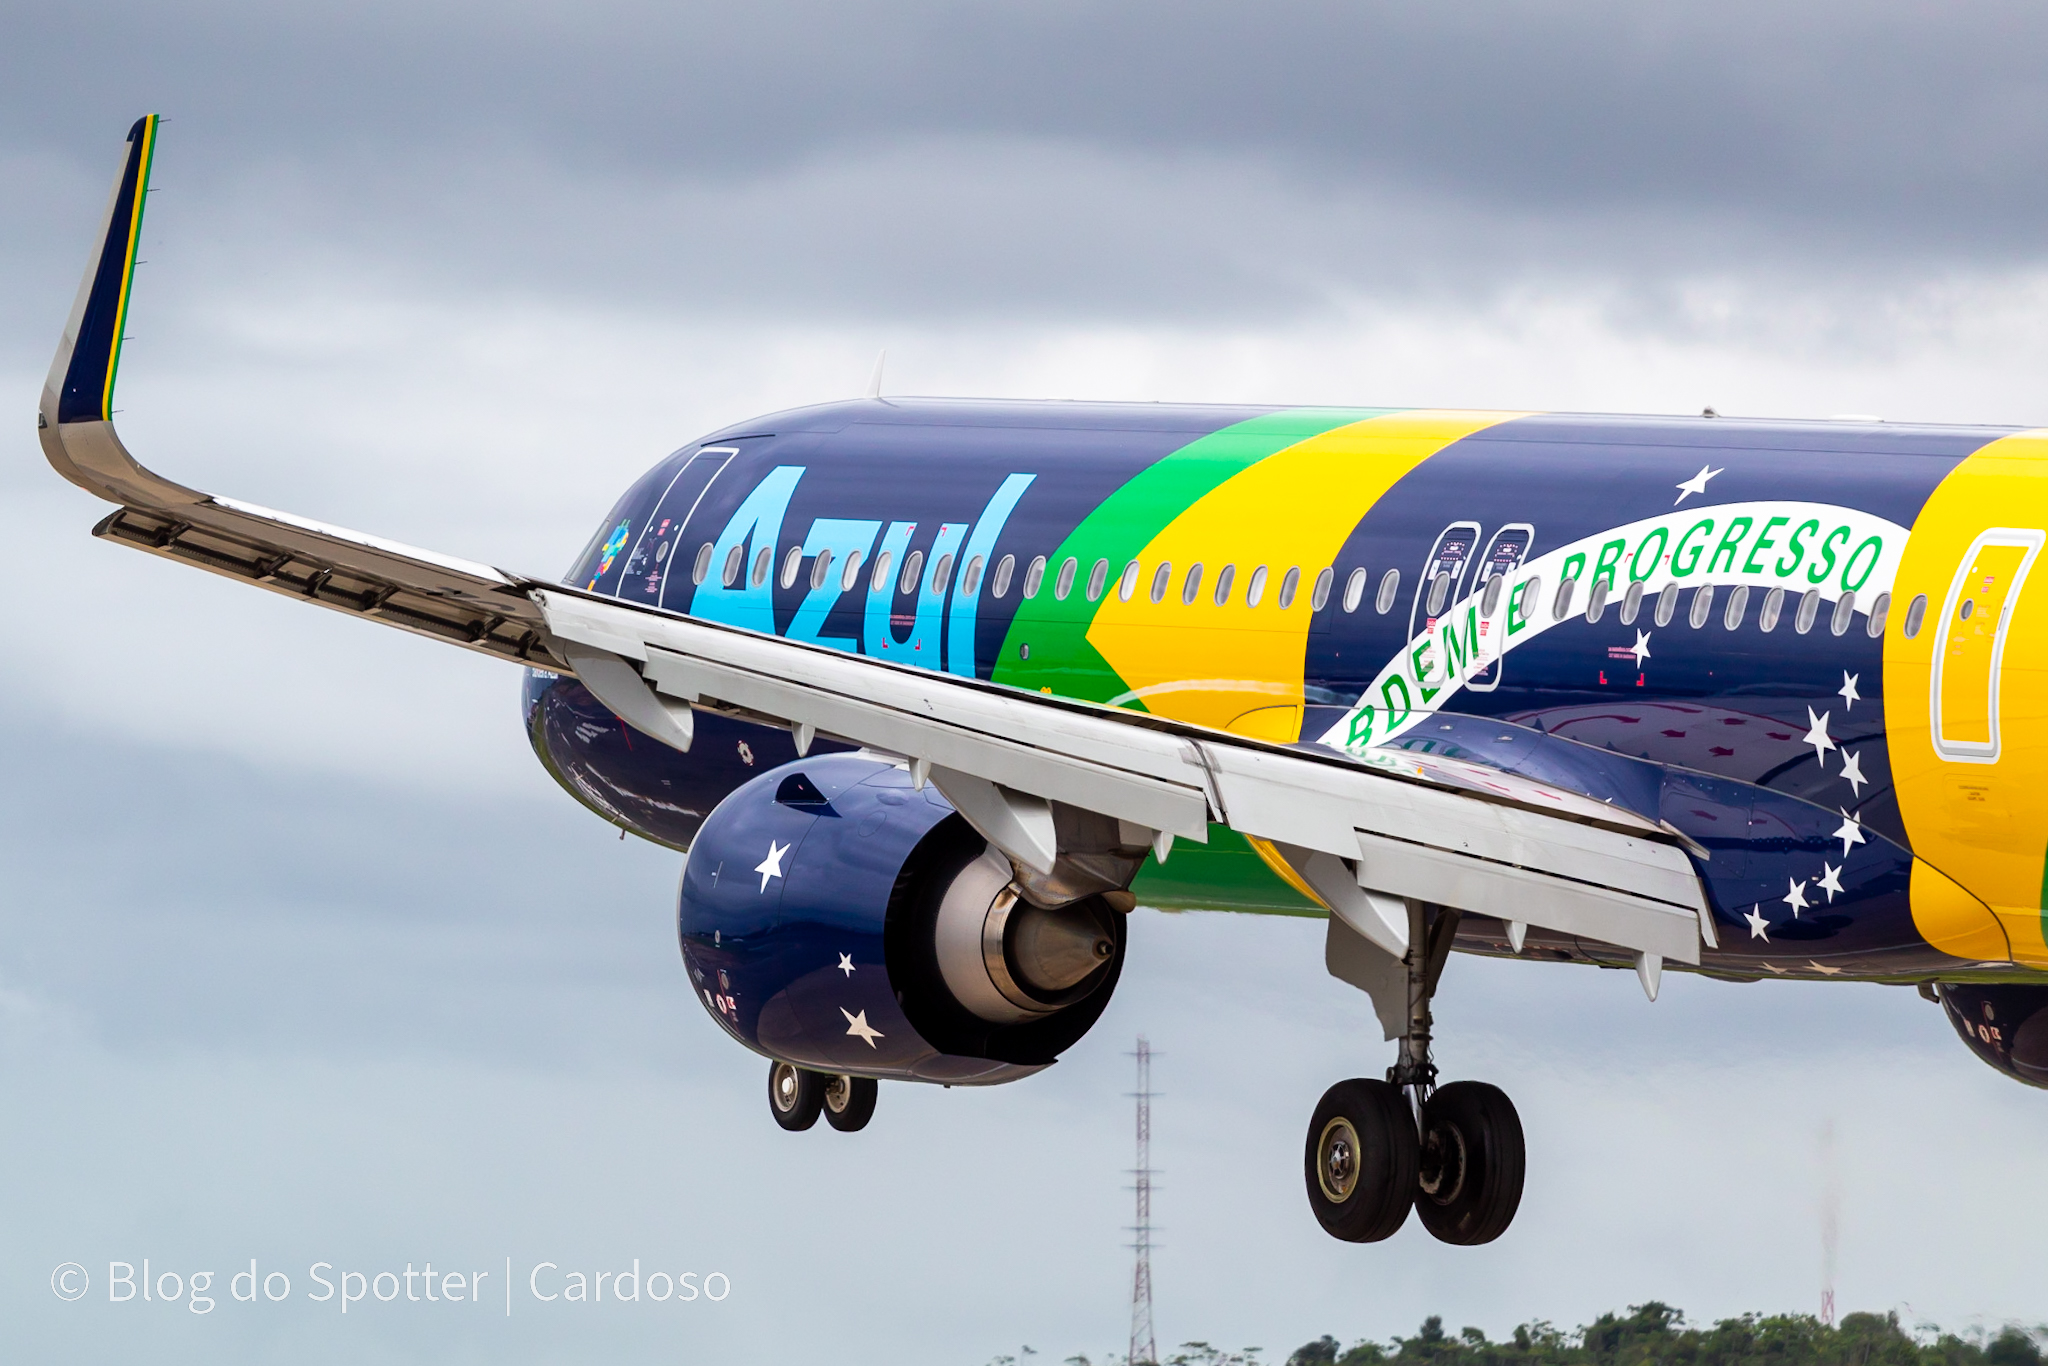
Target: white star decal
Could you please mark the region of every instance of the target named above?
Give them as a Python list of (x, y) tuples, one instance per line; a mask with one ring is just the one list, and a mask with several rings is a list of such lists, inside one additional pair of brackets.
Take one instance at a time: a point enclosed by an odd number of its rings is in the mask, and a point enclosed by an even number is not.
[(1826, 892), (1828, 901), (1832, 902), (1836, 894), (1843, 891), (1839, 878), (1842, 869), (1827, 863), (1824, 859), (1824, 872), (1817, 884), (1818, 888)]
[(1844, 750), (1844, 764), (1840, 776), (1852, 784), (1852, 790), (1860, 799), (1860, 787), (1868, 781), (1860, 771), (1860, 755)]
[(1804, 892), (1806, 880), (1795, 881), (1788, 879), (1788, 895), (1780, 900), (1792, 907), (1794, 919), (1799, 918), (1799, 912), (1808, 906)]
[(1825, 752), (1837, 748), (1827, 731), (1827, 723), (1832, 713), (1821, 713), (1817, 717), (1810, 706), (1808, 706), (1810, 729), (1801, 742), (1812, 745), (1816, 748), (1817, 761), (1824, 761)]
[(1703, 465), (1701, 471), (1690, 479), (1675, 486), (1679, 491), (1679, 496), (1674, 502), (1674, 507), (1683, 502), (1684, 498), (1693, 494), (1704, 494), (1707, 490), (1707, 482), (1724, 471)]
[(1637, 667), (1640, 669), (1643, 660), (1650, 657), (1649, 640), (1649, 632), (1638, 630), (1636, 634), (1636, 642), (1629, 652), (1635, 656)]
[(850, 954), (840, 953), (838, 968), (847, 978), (851, 976), (856, 969), (851, 961)]
[(1786, 972), (1786, 969), (1770, 962), (1765, 962), (1760, 965), (1775, 974), (1782, 975)]
[(1768, 921), (1760, 912), (1760, 904), (1749, 913), (1746, 913), (1743, 918), (1749, 923), (1753, 939), (1760, 938), (1769, 943), (1769, 937), (1767, 931)]
[(760, 892), (764, 893), (770, 879), (784, 877), (781, 860), (792, 846), (777, 843), (771, 839), (770, 850), (762, 863), (756, 866), (753, 870), (761, 875)]
[(1844, 684), (1837, 694), (1845, 699), (1845, 713), (1852, 711), (1855, 702), (1862, 699), (1857, 689), (1857, 684), (1861, 675), (1853, 675), (1844, 670)]
[(1842, 825), (1831, 836), (1843, 840), (1843, 853), (1845, 860), (1852, 845), (1866, 843), (1859, 823), (1844, 810), (1841, 814), (1843, 818)]
[(856, 1015), (842, 1008), (842, 1014), (848, 1022), (847, 1035), (862, 1038), (872, 1049), (877, 1047), (875, 1040), (886, 1036), (880, 1031), (874, 1029), (866, 1022), (864, 1009)]
[(1821, 964), (1814, 960), (1810, 960), (1809, 965), (1812, 969), (1824, 975), (1831, 976), (1840, 974), (1842, 969)]

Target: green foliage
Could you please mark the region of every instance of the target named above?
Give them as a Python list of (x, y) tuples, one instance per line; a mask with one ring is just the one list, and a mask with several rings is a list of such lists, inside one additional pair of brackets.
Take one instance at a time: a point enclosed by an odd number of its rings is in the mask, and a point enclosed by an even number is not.
[(2027, 1329), (2009, 1324), (1992, 1337), (1979, 1333), (1967, 1338), (1923, 1325), (1917, 1336), (1901, 1327), (1896, 1314), (1851, 1313), (1833, 1328), (1808, 1315), (1747, 1315), (1692, 1327), (1677, 1308), (1654, 1301), (1630, 1307), (1626, 1314), (1607, 1313), (1570, 1334), (1541, 1319), (1519, 1325), (1507, 1341), (1492, 1343), (1481, 1329), (1468, 1326), (1447, 1334), (1440, 1316), (1428, 1316), (1414, 1335), (1380, 1343), (1368, 1340), (1344, 1348), (1328, 1334), (1300, 1347), (1288, 1359), (1287, 1366), (2045, 1366), (2041, 1343), (2048, 1338), (2048, 1326)]
[[(1328, 1334), (1300, 1346), (1286, 1358), (1285, 1366), (2048, 1366), (2041, 1346), (2048, 1341), (2048, 1326), (2006, 1325), (1993, 1335), (1980, 1330), (1964, 1337), (1925, 1323), (1908, 1332), (1895, 1314), (1851, 1313), (1831, 1328), (1812, 1316), (1747, 1314), (1705, 1326), (1690, 1326), (1681, 1310), (1653, 1301), (1629, 1307), (1625, 1314), (1607, 1313), (1572, 1332), (1561, 1330), (1548, 1320), (1533, 1320), (1517, 1326), (1507, 1340), (1492, 1343), (1478, 1326), (1447, 1332), (1441, 1316), (1428, 1316), (1412, 1337), (1359, 1341), (1347, 1347)], [(1262, 1366), (1260, 1347), (1228, 1352), (1202, 1340), (1184, 1343), (1155, 1366)], [(1018, 1357), (998, 1356), (990, 1366), (1029, 1366), (1035, 1351), (1025, 1346)], [(1087, 1356), (1069, 1357), (1063, 1366), (1092, 1366)], [(1129, 1366), (1119, 1354), (1105, 1359), (1105, 1366)]]

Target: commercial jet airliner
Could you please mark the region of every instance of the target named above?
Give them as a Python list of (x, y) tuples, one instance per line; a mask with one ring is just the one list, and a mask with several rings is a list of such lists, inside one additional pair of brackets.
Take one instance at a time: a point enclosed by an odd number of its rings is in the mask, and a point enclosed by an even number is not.
[(677, 449), (625, 492), (560, 580), (521, 575), (184, 488), (137, 464), (115, 435), (111, 404), (158, 124), (135, 123), (101, 237), (40, 400), (39, 438), (57, 472), (116, 506), (95, 536), (522, 667), (527, 739), (561, 787), (605, 821), (686, 854), (677, 921), (688, 987), (727, 1034), (768, 1059), (770, 1111), (784, 1129), (864, 1126), (882, 1081), (1008, 1084), (1049, 1066), (1091, 1028), (1118, 984), (1135, 905), (1325, 918), (1327, 971), (1365, 992), (1396, 1058), (1384, 1075), (1338, 1081), (1314, 1107), (1304, 1142), (1305, 1193), (1323, 1228), (1352, 1242), (1388, 1238), (1414, 1213), (1439, 1240), (1483, 1244), (1509, 1227), (1524, 1187), (1524, 1133), (1509, 1097), (1484, 1081), (1437, 1081), (1430, 1002), (1453, 951), (1633, 970), (1652, 1001), (1666, 966), (1733, 982), (1774, 978), (1895, 983), (1936, 1001), (1977, 1056), (2019, 1081), (2048, 1086), (2048, 948), (2042, 908), (2048, 789), (2048, 588), (2029, 581), (2048, 534), (2048, 430), (1439, 410), (984, 402), (870, 396), (749, 419)]

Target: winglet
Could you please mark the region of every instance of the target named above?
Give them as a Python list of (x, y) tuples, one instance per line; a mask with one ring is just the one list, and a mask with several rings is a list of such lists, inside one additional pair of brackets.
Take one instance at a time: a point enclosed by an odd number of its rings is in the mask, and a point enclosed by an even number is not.
[(147, 115), (135, 122), (128, 135), (125, 162), (108, 207), (98, 257), (88, 271), (66, 331), (67, 356), (61, 351), (50, 379), (57, 392), (56, 422), (111, 420), (114, 391), (159, 120), (158, 115)]
[(198, 501), (205, 496), (159, 477), (138, 464), (121, 445), (112, 424), (114, 394), (159, 123), (158, 115), (145, 115), (129, 131), (123, 164), (102, 221), (98, 252), (88, 265), (41, 396), (37, 424), (46, 456), (64, 477), (109, 501), (166, 507)]

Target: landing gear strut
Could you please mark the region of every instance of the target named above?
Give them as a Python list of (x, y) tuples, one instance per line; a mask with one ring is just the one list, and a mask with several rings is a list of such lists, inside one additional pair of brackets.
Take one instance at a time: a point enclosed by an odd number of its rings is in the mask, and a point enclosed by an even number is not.
[(878, 1097), (878, 1084), (875, 1079), (841, 1074), (826, 1074), (804, 1069), (784, 1061), (772, 1062), (769, 1077), (770, 1113), (784, 1130), (800, 1131), (812, 1128), (822, 1112), (831, 1128), (843, 1132), (859, 1131), (873, 1116)]
[(1518, 1207), (1524, 1181), (1525, 1145), (1517, 1112), (1503, 1091), (1483, 1082), (1456, 1082), (1438, 1088), (1431, 1050), (1431, 1002), (1458, 926), (1459, 912), (1409, 900), (1409, 951), (1403, 960), (1408, 996), (1407, 1022), (1396, 1061), (1384, 1081), (1356, 1078), (1337, 1083), (1324, 1094), (1309, 1125), (1304, 1160), (1308, 1197), (1320, 1224), (1335, 1237), (1357, 1242), (1382, 1241), (1402, 1226), (1412, 1205), (1430, 1234), (1447, 1243), (1474, 1245), (1492, 1241), (1507, 1229)]

